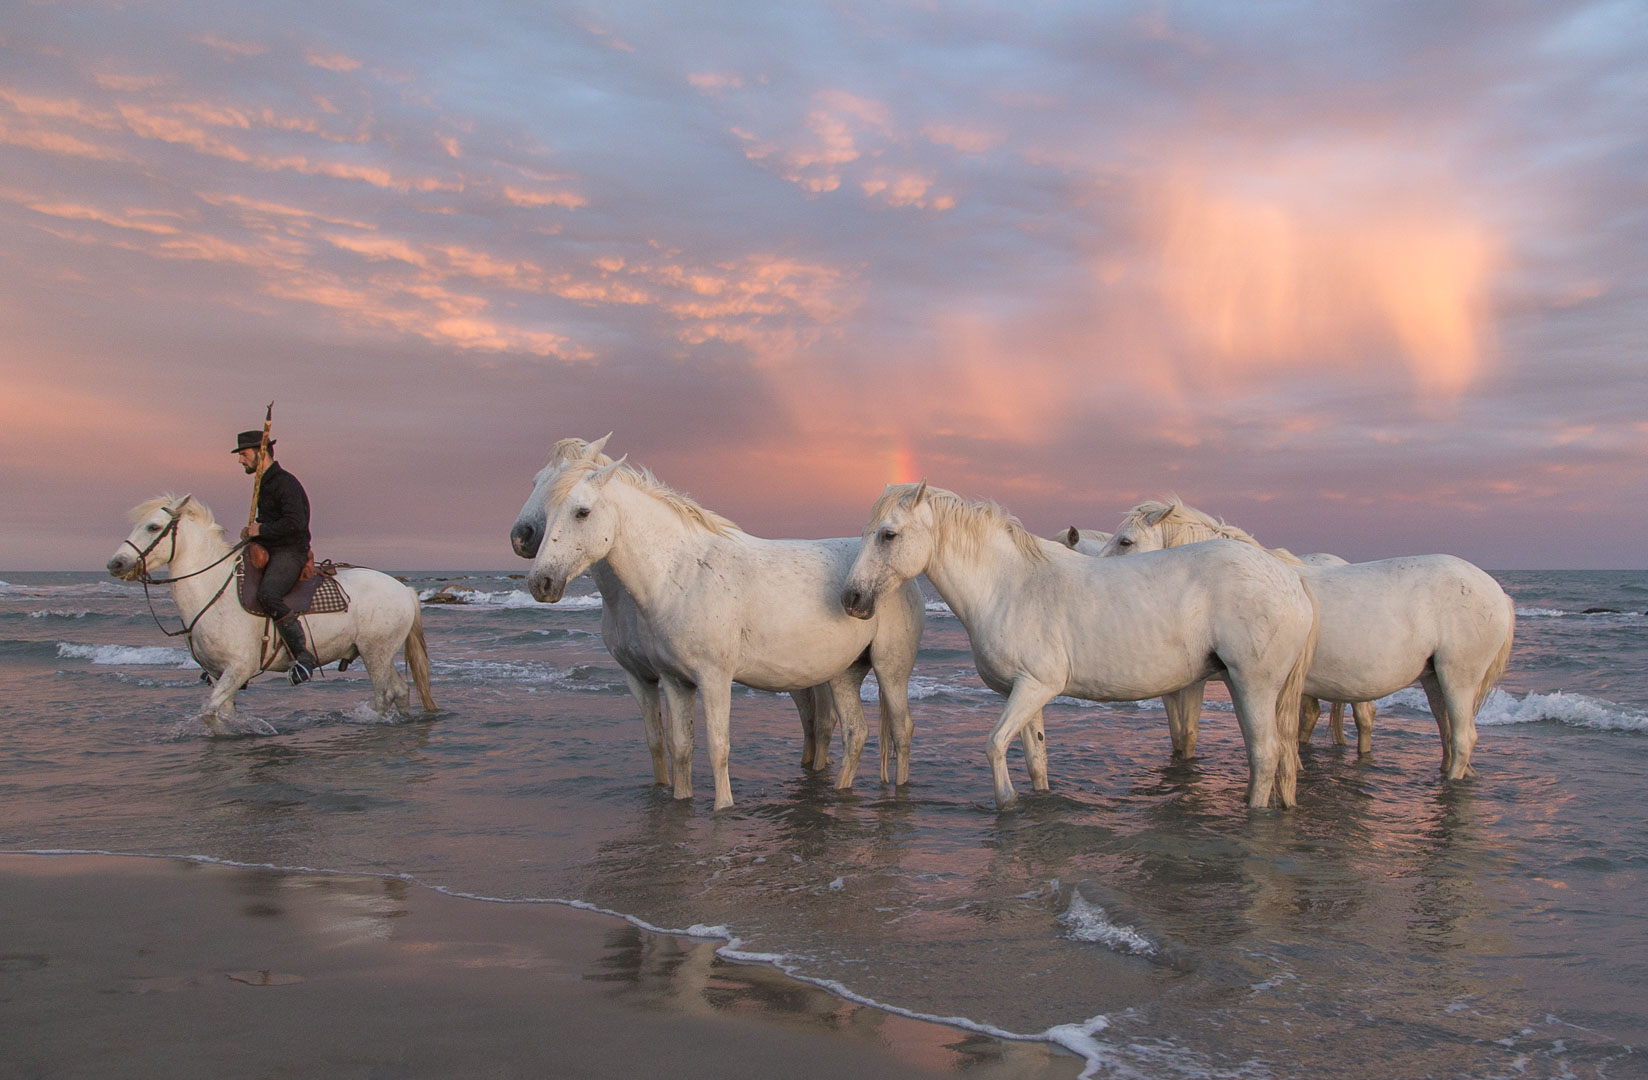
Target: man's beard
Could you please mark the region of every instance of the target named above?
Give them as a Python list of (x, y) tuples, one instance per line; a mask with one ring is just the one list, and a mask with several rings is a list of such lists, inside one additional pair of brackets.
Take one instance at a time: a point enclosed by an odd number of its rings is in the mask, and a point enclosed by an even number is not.
[(251, 475), (255, 474), (257, 470), (255, 464), (253, 465), (248, 465), (244, 466), (246, 474)]

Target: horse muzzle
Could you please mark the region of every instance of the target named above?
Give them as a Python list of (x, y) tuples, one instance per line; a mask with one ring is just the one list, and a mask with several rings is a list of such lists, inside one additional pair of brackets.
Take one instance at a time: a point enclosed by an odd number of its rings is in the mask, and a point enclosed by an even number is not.
[(841, 598), (842, 605), (847, 614), (855, 618), (866, 620), (874, 617), (875, 607), (875, 595), (858, 589), (849, 587), (843, 591)]
[(545, 603), (556, 603), (563, 597), (568, 579), (547, 574), (534, 573), (528, 577), (527, 585), (531, 594), (537, 601)]
[(510, 538), (512, 548), (519, 557), (530, 559), (535, 558), (541, 545), (542, 536), (537, 527), (529, 523), (519, 522), (511, 529)]
[(125, 555), (116, 555), (107, 562), (105, 568), (110, 575), (123, 580), (133, 580), (137, 575), (138, 563), (130, 560)]

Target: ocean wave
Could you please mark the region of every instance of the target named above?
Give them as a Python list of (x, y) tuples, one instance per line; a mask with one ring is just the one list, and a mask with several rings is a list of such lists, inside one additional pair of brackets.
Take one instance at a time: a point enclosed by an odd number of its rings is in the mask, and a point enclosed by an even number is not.
[(599, 594), (567, 596), (554, 605), (542, 604), (526, 592), (516, 589), (494, 592), (445, 586), (420, 591), (419, 598), (423, 603), (437, 605), (445, 604), (502, 609), (514, 609), (555, 608), (577, 610), (598, 609), (603, 606)]
[(579, 665), (563, 668), (531, 661), (465, 659), (432, 659), (432, 673), (437, 676), (469, 681), (488, 682), (496, 681), (549, 687), (582, 692), (607, 692), (627, 689), (627, 684), (619, 669), (592, 665)]
[(85, 660), (98, 665), (135, 666), (169, 666), (183, 668), (198, 668), (187, 649), (158, 646), (139, 646), (82, 644), (58, 642), (57, 654), (60, 658)]
[(28, 612), (28, 617), (33, 618), (48, 618), (46, 617), (79, 619), (89, 616), (92, 612), (85, 610), (73, 610), (46, 609)]
[(1073, 892), (1067, 910), (1058, 916), (1058, 920), (1066, 929), (1066, 936), (1076, 940), (1098, 943), (1117, 951), (1144, 957), (1153, 957), (1157, 952), (1157, 945), (1138, 929), (1112, 922), (1102, 907), (1087, 900), (1078, 892)]
[(1601, 730), (1648, 732), (1648, 713), (1602, 699), (1559, 691), (1548, 694), (1531, 693), (1520, 699), (1497, 688), (1483, 704), (1476, 721), (1479, 726), (1502, 726), (1543, 721), (1554, 721), (1574, 726)]
[[(1648, 713), (1633, 707), (1584, 695), (1558, 691), (1546, 694), (1530, 693), (1520, 698), (1497, 687), (1483, 703), (1475, 722), (1480, 727), (1506, 726), (1546, 721), (1599, 730), (1648, 732)], [(1376, 702), (1377, 708), (1400, 707), (1431, 716), (1428, 699), (1420, 687), (1407, 687)]]
[(927, 613), (931, 615), (955, 618), (954, 613), (950, 607), (943, 601), (927, 601), (924, 606)]
[(53, 598), (87, 596), (126, 596), (136, 594), (141, 595), (142, 586), (109, 580), (105, 581), (59, 585), (28, 585), (0, 582), (0, 594), (41, 598)]
[(1568, 612), (1556, 609), (1529, 607), (1519, 607), (1514, 610), (1518, 618), (1560, 618), (1566, 616)]

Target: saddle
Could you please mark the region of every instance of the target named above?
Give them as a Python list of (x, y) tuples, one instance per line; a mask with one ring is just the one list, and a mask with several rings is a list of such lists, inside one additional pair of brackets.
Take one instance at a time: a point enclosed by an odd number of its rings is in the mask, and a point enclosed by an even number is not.
[[(307, 554), (306, 561), (298, 581), (282, 600), (293, 615), (341, 613), (348, 610), (350, 599), (336, 578), (337, 566), (329, 559), (317, 564), (311, 550)], [(237, 591), (243, 609), (254, 615), (268, 616), (257, 600), (257, 590), (268, 562), (268, 552), (260, 544), (248, 544), (237, 561), (235, 573), (239, 580)]]

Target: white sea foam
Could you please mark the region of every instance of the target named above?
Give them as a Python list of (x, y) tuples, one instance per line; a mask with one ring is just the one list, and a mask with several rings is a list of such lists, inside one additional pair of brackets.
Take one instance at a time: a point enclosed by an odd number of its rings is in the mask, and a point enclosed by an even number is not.
[[(1483, 703), (1476, 720), (1478, 727), (1506, 726), (1544, 721), (1555, 721), (1573, 726), (1603, 730), (1648, 732), (1648, 712), (1629, 706), (1580, 694), (1558, 691), (1547, 694), (1530, 693), (1520, 698), (1501, 689), (1494, 689)], [(1430, 715), (1428, 700), (1422, 689), (1409, 686), (1376, 702), (1378, 708), (1395, 706)]]
[(1525, 608), (1519, 607), (1514, 610), (1518, 618), (1558, 618), (1566, 616), (1568, 612), (1556, 609), (1531, 607)]
[(579, 610), (600, 609), (603, 601), (598, 593), (565, 597), (554, 605), (541, 604), (528, 593), (518, 589), (491, 591), (447, 587), (423, 589), (419, 594), (420, 600), (427, 604), (438, 596), (448, 598), (445, 603), (455, 603), (462, 606), (507, 609), (553, 608)]
[[(989, 697), (996, 696), (992, 690), (976, 681), (953, 683), (935, 677), (912, 674), (908, 683), (907, 696), (910, 701), (922, 700), (943, 694), (970, 697)], [(860, 697), (866, 703), (878, 702), (879, 689), (875, 674), (871, 672), (861, 686)]]
[(1555, 721), (1574, 726), (1603, 730), (1648, 732), (1648, 713), (1609, 701), (1559, 691), (1549, 694), (1529, 694), (1520, 699), (1500, 690), (1494, 690), (1484, 703), (1476, 721), (1479, 726), (1499, 726), (1544, 721)]
[(98, 665), (135, 666), (169, 666), (183, 668), (198, 668), (186, 649), (155, 646), (95, 645), (59, 642), (57, 646), (58, 657), (62, 658), (86, 660)]
[(1136, 928), (1112, 922), (1102, 907), (1087, 900), (1078, 892), (1073, 892), (1067, 910), (1058, 916), (1059, 922), (1066, 927), (1066, 936), (1076, 940), (1099, 943), (1120, 952), (1147, 957), (1156, 955), (1157, 945)]
[(929, 601), (925, 603), (925, 609), (928, 614), (944, 617), (955, 617), (953, 612), (945, 602), (941, 601)]
[(71, 610), (46, 609), (29, 612), (29, 618), (43, 618), (50, 617), (79, 619), (87, 617), (92, 612), (85, 610)]

